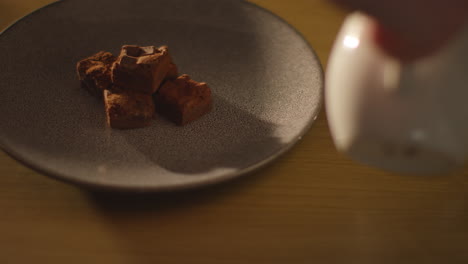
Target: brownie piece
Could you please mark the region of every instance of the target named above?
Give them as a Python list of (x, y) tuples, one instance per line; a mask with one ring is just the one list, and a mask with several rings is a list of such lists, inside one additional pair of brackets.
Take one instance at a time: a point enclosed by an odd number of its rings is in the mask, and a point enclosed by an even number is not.
[(112, 80), (115, 85), (125, 89), (137, 91), (150, 94), (155, 93), (168, 73), (172, 60), (169, 54), (168, 48), (164, 46), (157, 48), (153, 46), (142, 47), (134, 45), (124, 45), (121, 50), (121, 53), (112, 67)]
[(125, 129), (138, 128), (149, 126), (155, 112), (155, 106), (151, 95), (133, 91), (118, 89), (113, 86), (112, 90), (104, 90), (104, 100), (108, 125), (113, 128)]
[(179, 75), (178, 74), (178, 69), (176, 65), (172, 61), (169, 66), (169, 69), (166, 75), (165, 80), (172, 80), (176, 79)]
[(78, 62), (76, 67), (79, 80), (81, 81), (81, 86), (93, 95), (98, 97), (102, 97), (103, 91), (108, 88), (109, 88), (112, 82), (111, 79), (111, 67), (117, 58), (108, 52), (100, 51), (100, 52)]
[(154, 97), (156, 109), (156, 112), (161, 114), (178, 125), (184, 125), (203, 116), (211, 110), (212, 104), (211, 90), (206, 83), (199, 83), (192, 80), (188, 75), (184, 74), (176, 79), (166, 81)]

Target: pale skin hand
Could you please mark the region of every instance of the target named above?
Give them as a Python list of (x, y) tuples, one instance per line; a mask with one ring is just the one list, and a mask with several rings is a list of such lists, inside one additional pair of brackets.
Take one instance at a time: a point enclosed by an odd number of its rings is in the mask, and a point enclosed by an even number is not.
[(399, 58), (403, 60), (413, 60), (430, 54), (435, 52), (450, 40), (462, 27), (468, 23), (468, 0), (328, 0), (352, 10), (360, 10), (374, 17), (378, 22), (375, 31), (375, 39), (379, 45), (391, 55)]

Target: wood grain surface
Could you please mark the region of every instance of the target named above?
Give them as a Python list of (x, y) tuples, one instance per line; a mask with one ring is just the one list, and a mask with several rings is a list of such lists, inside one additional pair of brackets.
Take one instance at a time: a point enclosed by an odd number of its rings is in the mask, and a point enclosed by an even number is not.
[[(18, 263), (179, 263), (256, 263), (412, 263), (468, 263), (468, 170), (430, 177), (419, 177), (387, 173), (357, 164), (337, 153), (331, 140), (324, 112), (321, 117), (298, 145), (272, 165), (258, 172), (227, 183), (194, 191), (151, 195), (119, 195), (92, 193), (48, 178), (29, 169), (0, 152), (0, 264)], [(258, 4), (278, 14), (298, 29), (316, 50), (325, 66), (331, 46), (345, 13), (322, 1), (314, 0), (253, 0)], [(0, 28), (4, 27), (31, 11), (49, 2), (49, 0), (0, 0)]]

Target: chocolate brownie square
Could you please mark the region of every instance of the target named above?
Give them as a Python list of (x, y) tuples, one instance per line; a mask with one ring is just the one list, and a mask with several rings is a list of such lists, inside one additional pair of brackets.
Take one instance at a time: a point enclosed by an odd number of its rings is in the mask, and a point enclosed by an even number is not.
[(142, 47), (134, 45), (124, 45), (121, 50), (121, 53), (112, 67), (112, 80), (115, 85), (125, 89), (151, 94), (156, 92), (169, 71), (172, 60), (169, 54), (168, 48), (164, 46), (157, 48), (153, 46)]
[(211, 91), (206, 83), (199, 83), (192, 80), (188, 75), (184, 74), (176, 79), (166, 81), (154, 97), (155, 102), (156, 112), (161, 114), (178, 125), (184, 125), (199, 118), (209, 112), (212, 107), (212, 102)]
[(112, 83), (111, 78), (111, 67), (117, 58), (108, 52), (101, 51), (93, 55), (78, 62), (76, 67), (79, 80), (81, 81), (81, 86), (93, 95), (98, 97), (102, 97), (102, 94), (105, 89), (109, 88)]
[(125, 129), (138, 128), (149, 126), (155, 112), (155, 106), (151, 95), (133, 91), (118, 89), (113, 86), (113, 90), (104, 90), (104, 100), (108, 125), (113, 128)]
[(179, 75), (178, 74), (178, 67), (172, 62), (171, 61), (169, 68), (169, 69), (166, 75), (165, 80), (172, 80), (176, 79)]

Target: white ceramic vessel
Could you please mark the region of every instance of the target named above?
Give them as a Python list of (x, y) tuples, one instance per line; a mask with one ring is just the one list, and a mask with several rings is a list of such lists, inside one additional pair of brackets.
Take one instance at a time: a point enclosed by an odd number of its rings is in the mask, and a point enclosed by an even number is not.
[(446, 171), (463, 164), (468, 154), (468, 27), (437, 54), (409, 64), (404, 64), (388, 56), (374, 44), (371, 34), (374, 21), (362, 13), (354, 13), (347, 18), (337, 38), (330, 58), (326, 75), (326, 101), (327, 113), (332, 134), (337, 148), (354, 159), (370, 165), (399, 172), (422, 173), (432, 173)]

